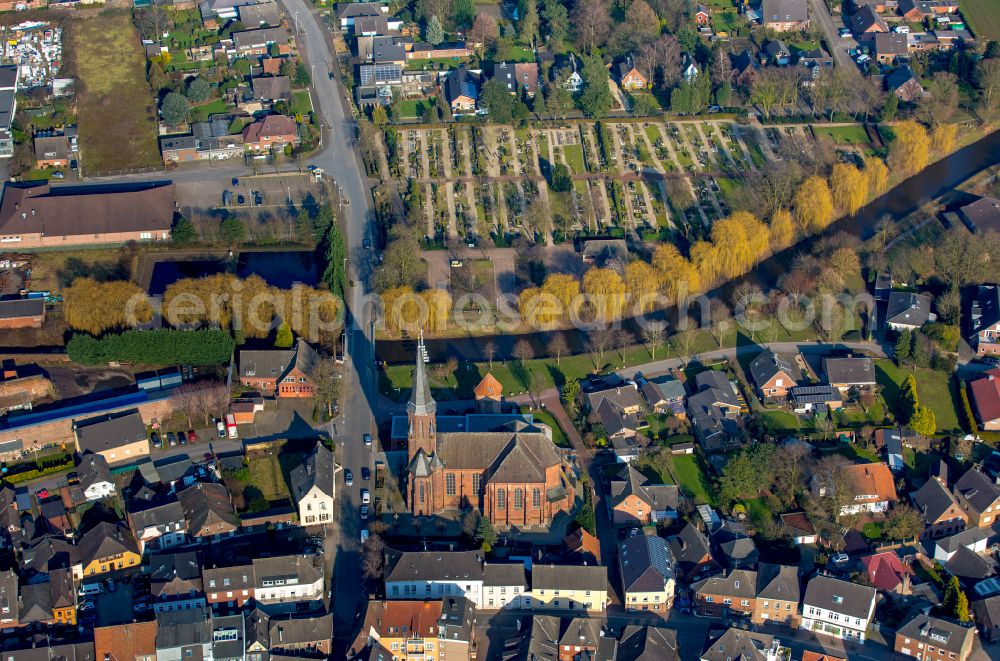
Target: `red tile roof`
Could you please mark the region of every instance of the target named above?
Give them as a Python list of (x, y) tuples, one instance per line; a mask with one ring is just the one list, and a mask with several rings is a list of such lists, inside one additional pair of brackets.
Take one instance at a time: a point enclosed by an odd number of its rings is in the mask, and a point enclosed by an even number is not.
[(861, 561), (872, 584), (879, 589), (886, 591), (895, 590), (902, 581), (904, 576), (913, 572), (908, 567), (904, 565), (896, 554), (891, 552), (885, 552), (862, 558)]
[(258, 143), (262, 137), (271, 137), (296, 136), (296, 130), (295, 123), (289, 116), (277, 115), (269, 115), (258, 121), (248, 125), (244, 128), (243, 135), (245, 143)]
[(803, 652), (802, 661), (846, 661), (846, 659), (825, 654), (805, 650)]
[(972, 398), (972, 403), (978, 414), (981, 422), (985, 423), (993, 420), (1000, 419), (1000, 368), (994, 368), (985, 373), (985, 376), (970, 383), (970, 387)]
[(854, 495), (859, 495), (875, 496), (874, 501), (869, 498), (857, 502), (868, 502), (897, 501), (897, 496), (894, 481), (891, 471), (885, 463), (858, 464), (849, 466), (844, 469), (848, 484), (850, 484)]

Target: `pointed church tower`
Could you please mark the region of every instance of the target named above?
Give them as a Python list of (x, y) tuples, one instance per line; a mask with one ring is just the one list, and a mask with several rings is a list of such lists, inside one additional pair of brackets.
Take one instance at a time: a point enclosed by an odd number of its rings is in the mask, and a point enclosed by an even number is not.
[(422, 449), (427, 456), (435, 455), (436, 451), (436, 431), (435, 427), (436, 409), (436, 403), (431, 394), (424, 361), (425, 351), (421, 334), (418, 343), (416, 364), (413, 376), (413, 386), (407, 406), (407, 413), (409, 426), (408, 437), (408, 459), (412, 460), (417, 453), (418, 449)]

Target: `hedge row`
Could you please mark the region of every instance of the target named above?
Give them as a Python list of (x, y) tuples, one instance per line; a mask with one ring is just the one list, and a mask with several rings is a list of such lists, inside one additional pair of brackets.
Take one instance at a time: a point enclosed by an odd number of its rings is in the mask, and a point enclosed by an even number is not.
[(115, 335), (108, 335), (98, 338), (85, 334), (74, 334), (67, 345), (67, 353), (73, 362), (88, 365), (98, 365), (113, 362), (124, 362), (150, 366), (161, 366), (181, 364), (196, 365), (213, 365), (228, 362), (235, 346), (234, 340), (226, 331), (215, 329), (185, 330), (168, 329), (131, 330)]

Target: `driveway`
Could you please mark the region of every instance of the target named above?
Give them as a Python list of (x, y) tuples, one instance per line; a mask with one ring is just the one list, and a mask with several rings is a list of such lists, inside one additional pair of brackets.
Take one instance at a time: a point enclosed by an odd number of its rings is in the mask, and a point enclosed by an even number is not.
[(809, 0), (810, 14), (815, 19), (823, 33), (837, 67), (841, 68), (847, 72), (851, 73), (860, 80), (861, 74), (856, 65), (847, 52), (857, 46), (857, 42), (853, 37), (843, 38), (839, 37), (839, 29), (844, 26), (839, 16), (835, 17), (831, 15), (823, 0)]

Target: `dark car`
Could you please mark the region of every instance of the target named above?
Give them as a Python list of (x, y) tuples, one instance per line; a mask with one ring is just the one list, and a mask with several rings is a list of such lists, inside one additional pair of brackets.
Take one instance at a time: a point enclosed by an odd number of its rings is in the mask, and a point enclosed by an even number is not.
[(362, 467), (360, 472), (362, 480), (369, 481), (371, 477), (370, 471), (368, 467)]
[(188, 441), (185, 432), (181, 431), (177, 433), (178, 438), (181, 445), (186, 445)]
[(363, 241), (363, 248), (366, 249), (370, 249), (371, 247), (371, 240), (368, 238), (364, 238)]
[(239, 180), (237, 177), (233, 177), (231, 181), (232, 186), (234, 186), (234, 187), (239, 185)]
[(150, 436), (151, 444), (152, 442), (153, 447), (158, 448), (162, 448), (162, 443), (159, 434), (156, 432), (152, 432)]
[(345, 469), (344, 474), (345, 483), (348, 487), (353, 485), (353, 475), (351, 469)]
[(172, 432), (168, 432), (167, 437), (168, 443), (171, 448), (177, 445), (177, 439), (176, 435)]
[(246, 202), (246, 201), (245, 197), (241, 194), (237, 196), (237, 202), (238, 206), (244, 206)]
[(263, 194), (259, 191), (253, 191), (254, 202), (255, 206), (261, 206), (264, 202), (264, 198)]

